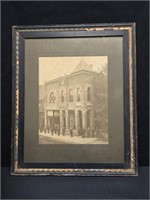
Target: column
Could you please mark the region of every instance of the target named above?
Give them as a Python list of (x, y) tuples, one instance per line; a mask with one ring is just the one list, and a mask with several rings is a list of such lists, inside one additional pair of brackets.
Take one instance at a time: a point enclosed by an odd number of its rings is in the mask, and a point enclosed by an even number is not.
[(87, 127), (87, 111), (85, 109), (82, 113), (82, 125), (85, 130)]
[(75, 110), (75, 129), (78, 130), (79, 122), (79, 115), (78, 110)]
[(45, 120), (45, 127), (47, 127), (47, 112), (46, 108), (44, 112)]
[(60, 131), (62, 134), (63, 126), (63, 112), (64, 111), (60, 110)]
[(66, 129), (70, 128), (69, 127), (68, 124), (68, 110), (65, 111), (66, 123)]

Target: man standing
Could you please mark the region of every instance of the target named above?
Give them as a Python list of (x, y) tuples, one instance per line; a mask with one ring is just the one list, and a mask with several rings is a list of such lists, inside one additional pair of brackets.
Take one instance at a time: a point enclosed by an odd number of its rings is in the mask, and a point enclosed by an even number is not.
[(88, 127), (87, 130), (87, 136), (89, 139), (90, 135), (90, 127)]
[(85, 138), (85, 129), (83, 127), (82, 132), (82, 138)]
[(53, 135), (54, 128), (52, 124), (51, 131), (51, 135)]
[(81, 134), (81, 129), (79, 125), (78, 127), (78, 131), (77, 129), (78, 133), (78, 136), (82, 135)]
[(50, 132), (50, 128), (48, 124), (47, 128), (48, 134)]
[(70, 136), (73, 137), (73, 129), (71, 125), (70, 130)]
[(59, 125), (57, 125), (58, 135), (59, 137), (60, 135), (60, 129)]
[(63, 136), (65, 136), (65, 127), (63, 125), (62, 132)]

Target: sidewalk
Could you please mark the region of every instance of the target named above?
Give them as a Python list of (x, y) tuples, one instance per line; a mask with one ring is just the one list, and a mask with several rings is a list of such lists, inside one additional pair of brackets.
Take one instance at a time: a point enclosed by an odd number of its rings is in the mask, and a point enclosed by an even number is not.
[(41, 136), (49, 138), (47, 139), (52, 139), (53, 141), (55, 140), (56, 145), (58, 141), (59, 142), (71, 144), (108, 144), (108, 141), (105, 140), (101, 138), (83, 138), (80, 136), (75, 136), (71, 137), (70, 135), (66, 135), (64, 136), (62, 135), (58, 136), (57, 134), (51, 135), (51, 133), (45, 133), (43, 132), (38, 134)]

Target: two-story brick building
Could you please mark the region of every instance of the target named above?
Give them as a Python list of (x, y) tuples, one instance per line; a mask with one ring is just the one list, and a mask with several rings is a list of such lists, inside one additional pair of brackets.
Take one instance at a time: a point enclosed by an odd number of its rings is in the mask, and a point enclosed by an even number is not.
[(63, 128), (68, 131), (71, 126), (74, 130), (78, 130), (78, 128), (82, 128), (87, 129), (88, 127), (93, 128), (95, 125), (95, 116), (94, 95), (94, 89), (93, 80), (97, 73), (93, 69), (91, 65), (89, 65), (82, 59), (72, 73), (63, 77), (60, 77), (53, 80), (47, 81), (44, 84), (44, 104), (45, 126), (53, 127), (58, 126), (62, 132)]

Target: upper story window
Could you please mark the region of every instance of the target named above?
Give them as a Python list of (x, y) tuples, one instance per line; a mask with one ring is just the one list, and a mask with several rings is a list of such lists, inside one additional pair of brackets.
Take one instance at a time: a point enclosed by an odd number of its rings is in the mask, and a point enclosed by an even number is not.
[(73, 92), (71, 88), (69, 91), (69, 102), (73, 102)]
[(54, 92), (51, 92), (49, 98), (49, 103), (55, 103), (56, 97), (54, 96)]
[(87, 101), (91, 101), (91, 88), (89, 86), (87, 89)]
[(80, 101), (81, 99), (80, 88), (77, 88), (77, 101)]
[(61, 94), (61, 102), (64, 102), (64, 91), (62, 89)]

